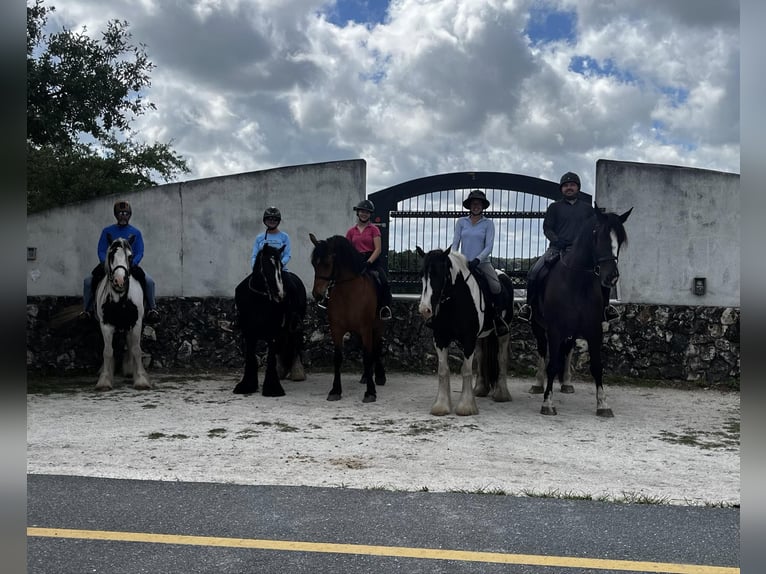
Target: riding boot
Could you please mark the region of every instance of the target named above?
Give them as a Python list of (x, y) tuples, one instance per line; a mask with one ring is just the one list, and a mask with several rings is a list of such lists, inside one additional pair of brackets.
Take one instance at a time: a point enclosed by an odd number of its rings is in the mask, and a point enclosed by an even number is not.
[(519, 310), (517, 317), (520, 320), (526, 322), (531, 322), (532, 311), (531, 304), (534, 299), (535, 294), (534, 290), (535, 284), (533, 280), (528, 280), (526, 292), (527, 294), (526, 301)]

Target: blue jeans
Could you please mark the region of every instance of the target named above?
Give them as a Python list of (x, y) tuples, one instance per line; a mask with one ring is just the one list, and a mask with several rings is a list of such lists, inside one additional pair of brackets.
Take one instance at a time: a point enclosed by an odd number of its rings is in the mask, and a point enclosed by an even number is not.
[[(93, 278), (91, 274), (83, 279), (83, 294), (84, 310), (87, 311), (91, 310), (93, 302), (92, 280)], [(149, 274), (145, 272), (146, 282), (146, 291), (145, 296), (148, 309), (152, 309), (156, 308), (155, 293), (155, 283), (153, 279)]]

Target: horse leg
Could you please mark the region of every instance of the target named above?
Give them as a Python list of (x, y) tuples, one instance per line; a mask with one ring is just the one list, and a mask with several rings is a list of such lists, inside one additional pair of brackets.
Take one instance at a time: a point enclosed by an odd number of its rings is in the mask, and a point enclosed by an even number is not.
[(451, 398), (450, 377), (447, 348), (440, 348), (435, 345), (438, 361), (438, 382), (437, 395), (430, 412), (433, 415), (442, 416), (450, 413), (452, 409)]
[(263, 396), (274, 397), (284, 396), (285, 392), (280, 382), (276, 366), (277, 361), (276, 350), (277, 342), (273, 340), (269, 342), (266, 366), (264, 377), (262, 393)]
[(603, 384), (603, 367), (601, 355), (601, 341), (594, 338), (588, 342), (590, 369), (591, 374), (595, 381), (596, 387), (597, 409), (597, 416), (609, 418), (614, 416), (612, 409), (607, 405), (606, 393)]
[(571, 364), (574, 351), (575, 339), (572, 339), (571, 343), (565, 351), (563, 371), (561, 381), (560, 391), (566, 394), (570, 394), (575, 392), (574, 386), (572, 384), (572, 368)]
[(547, 338), (543, 329), (538, 325), (533, 323), (533, 330), (536, 340), (538, 359), (535, 377), (537, 382), (530, 387), (529, 392), (535, 394), (542, 394), (544, 391), (545, 375), (546, 371), (548, 350), (547, 347)]
[(485, 359), (486, 361), (486, 351), (488, 336), (482, 339), (478, 339), (475, 350), (476, 376), (476, 381), (473, 390), (474, 395), (478, 397), (484, 397), (488, 395), (490, 390), (486, 378)]
[(342, 392), (341, 383), (341, 366), (343, 358), (342, 347), (342, 336), (340, 341), (335, 343), (334, 358), (334, 376), (332, 388), (328, 395), (327, 400), (330, 401), (336, 401), (341, 399)]
[(497, 357), (498, 369), (498, 380), (495, 385), (492, 397), (495, 402), (508, 402), (512, 400), (507, 384), (507, 370), (510, 347), (510, 333), (498, 338), (498, 353)]
[(363, 374), (362, 379), (366, 384), (366, 389), (363, 400), (364, 403), (376, 402), (376, 390), (373, 378), (373, 368), (374, 360), (373, 353), (365, 348), (363, 351)]
[(113, 388), (114, 362), (114, 355), (113, 344), (114, 328), (102, 323), (101, 328), (104, 345), (103, 354), (103, 360), (99, 378), (95, 388), (97, 390), (109, 390)]
[(257, 392), (259, 387), (258, 380), (258, 359), (256, 353), (256, 340), (251, 339), (249, 336), (245, 336), (245, 367), (243, 376), (241, 380), (235, 387), (233, 391), (236, 394), (249, 394)]
[(469, 356), (465, 355), (461, 369), (462, 381), (462, 387), (459, 401), (455, 411), (456, 415), (466, 416), (475, 415), (479, 413), (472, 387), (473, 375), (473, 359), (476, 352), (472, 352)]
[(382, 335), (379, 331), (375, 330), (373, 334), (373, 364), (375, 376), (375, 384), (379, 386), (384, 386), (386, 383), (386, 374), (382, 356), (383, 343), (382, 339)]
[(133, 376), (133, 385), (134, 389), (145, 390), (152, 388), (143, 364), (141, 346), (141, 320), (126, 334), (128, 348), (127, 352), (130, 359), (130, 365)]
[(301, 361), (300, 353), (296, 351), (293, 356), (289, 374), (290, 380), (295, 381), (302, 381), (306, 380), (306, 376), (305, 371), (303, 365)]
[(541, 414), (548, 415), (556, 415), (557, 412), (552, 400), (553, 386), (554, 379), (560, 371), (559, 364), (563, 361), (560, 357), (561, 351), (561, 343), (558, 336), (548, 333), (548, 359), (546, 369), (547, 381), (544, 394), (543, 406), (541, 408)]

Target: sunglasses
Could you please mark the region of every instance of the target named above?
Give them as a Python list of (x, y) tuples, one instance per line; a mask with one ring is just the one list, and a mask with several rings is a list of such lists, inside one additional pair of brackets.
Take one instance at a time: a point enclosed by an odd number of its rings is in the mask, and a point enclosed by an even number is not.
[(279, 221), (279, 219), (274, 217), (268, 217), (264, 219), (264, 221), (277, 222)]
[(130, 216), (131, 214), (131, 212), (127, 211), (119, 211), (116, 213), (120, 216)]

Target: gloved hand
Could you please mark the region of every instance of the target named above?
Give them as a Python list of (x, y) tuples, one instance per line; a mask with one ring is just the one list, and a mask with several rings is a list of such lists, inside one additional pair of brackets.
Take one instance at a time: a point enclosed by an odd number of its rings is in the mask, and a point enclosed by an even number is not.
[(468, 265), (470, 271), (475, 271), (475, 270), (480, 264), (480, 260), (477, 258), (475, 258), (469, 262)]
[(568, 243), (566, 241), (558, 239), (552, 242), (552, 246), (558, 249), (563, 251), (564, 250), (568, 247)]

